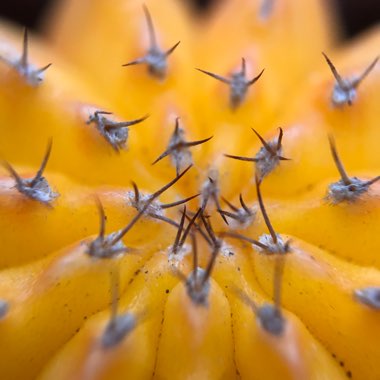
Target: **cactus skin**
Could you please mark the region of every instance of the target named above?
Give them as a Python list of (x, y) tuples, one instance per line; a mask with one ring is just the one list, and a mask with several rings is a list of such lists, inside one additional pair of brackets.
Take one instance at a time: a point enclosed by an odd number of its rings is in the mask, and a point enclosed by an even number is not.
[[(380, 379), (378, 290), (380, 286), (378, 222), (380, 214), (378, 182), (352, 202), (332, 203), (326, 196), (330, 184), (341, 180), (330, 151), (327, 135), (333, 136), (348, 176), (368, 180), (380, 174), (378, 111), (380, 99), (380, 69), (377, 63), (358, 88), (353, 104), (340, 107), (331, 103), (335, 79), (320, 52), (325, 52), (344, 79), (362, 73), (376, 57), (380, 39), (378, 27), (349, 46), (330, 53), (339, 35), (331, 11), (322, 0), (304, 2), (279, 0), (264, 9), (265, 1), (225, 0), (200, 23), (180, 2), (173, 0), (139, 2), (116, 0), (65, 0), (57, 4), (46, 26), (50, 45), (29, 35), (28, 62), (39, 68), (52, 61), (41, 82), (31, 83), (10, 63), (20, 58), (21, 30), (5, 23), (0, 26), (0, 78), (0, 154), (22, 178), (32, 178), (39, 168), (46, 143), (52, 138), (52, 151), (43, 176), (59, 196), (44, 204), (19, 192), (6, 164), (0, 171), (0, 372), (3, 379), (244, 379)], [(101, 204), (107, 217), (105, 237), (125, 227), (143, 206), (136, 201), (130, 181), (135, 181), (143, 200), (173, 179), (179, 171), (170, 159), (150, 165), (167, 149), (178, 116), (188, 142), (214, 136), (207, 143), (191, 147), (190, 159), (194, 164), (178, 182), (151, 204), (155, 213), (180, 225), (184, 206), (165, 209), (160, 206), (200, 194), (185, 205), (188, 212), (204, 206), (215, 235), (210, 234), (211, 248), (197, 232), (198, 276), (211, 271), (198, 292), (194, 278), (193, 229), (176, 254), (172, 251), (178, 228), (144, 213), (122, 240), (128, 251), (113, 258), (89, 257), (89, 247), (99, 235), (99, 217), (96, 204)], [(280, 154), (290, 161), (280, 161), (258, 186), (278, 243), (268, 232), (255, 189), (254, 163), (230, 159), (223, 154), (253, 158), (263, 145), (249, 128), (253, 127), (266, 141), (277, 141), (280, 126), (284, 132)], [(231, 109), (229, 87), (197, 72), (196, 67), (207, 68), (228, 78), (231, 73), (246, 69), (248, 80), (265, 68), (265, 72)], [(165, 52), (177, 41), (182, 41), (166, 58), (165, 70), (152, 77), (141, 65), (121, 66), (147, 53), (152, 38), (146, 25), (150, 14), (157, 43)], [(125, 131), (126, 143), (114, 148), (88, 119), (99, 110), (115, 124), (149, 115), (147, 119)], [(280, 329), (270, 331), (264, 313), (280, 312)], [(242, 226), (230, 216), (245, 204), (251, 212)], [(274, 253), (247, 242), (271, 243)], [(208, 225), (200, 215), (195, 221), (205, 230)], [(230, 224), (225, 224), (217, 208), (230, 211), (223, 214)], [(117, 336), (105, 339), (108, 330)]]

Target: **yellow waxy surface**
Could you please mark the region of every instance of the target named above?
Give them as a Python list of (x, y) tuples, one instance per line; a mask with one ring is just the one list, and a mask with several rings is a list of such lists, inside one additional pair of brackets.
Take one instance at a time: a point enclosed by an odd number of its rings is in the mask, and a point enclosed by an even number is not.
[[(3, 157), (10, 162), (24, 165), (39, 164), (47, 142), (49, 138), (53, 138), (54, 150), (48, 168), (63, 173), (78, 181), (91, 185), (107, 184), (128, 185), (131, 180), (131, 172), (140, 174), (140, 182), (148, 183), (148, 178), (147, 168), (137, 161), (131, 165), (130, 158), (123, 150), (119, 155), (97, 130), (93, 123), (89, 125), (85, 123), (97, 109), (106, 110), (110, 107), (104, 105), (96, 107), (94, 103), (69, 102), (62, 96), (51, 96), (51, 92), (44, 88), (30, 89), (25, 83), (20, 83), (20, 78), (15, 77), (6, 85), (0, 96), (0, 106), (3, 111), (0, 117), (0, 130), (3, 137), (0, 146), (0, 150)], [(128, 113), (124, 119), (117, 115), (111, 115), (114, 121), (127, 121), (139, 118), (147, 114), (147, 109), (139, 112)], [(136, 135), (137, 129), (146, 128), (145, 122), (131, 127), (130, 136)], [(140, 154), (144, 147), (140, 145), (139, 149), (131, 147), (130, 154), (134, 155)], [(127, 165), (131, 169), (126, 173), (125, 169)], [(19, 112), (20, 107), (24, 112)], [(57, 82), (54, 87), (58, 86)]]
[[(354, 202), (342, 202), (334, 205), (327, 197), (328, 185), (338, 180), (338, 176), (329, 181), (323, 182), (313, 189), (296, 199), (289, 200), (284, 208), (282, 202), (268, 197), (266, 201), (267, 210), (273, 224), (278, 231), (282, 231), (309, 242), (338, 256), (358, 264), (380, 268), (380, 259), (378, 253), (378, 248), (380, 244), (378, 232), (379, 228), (380, 198), (379, 193), (380, 187), (378, 183), (373, 184), (367, 194), (364, 194)], [(261, 234), (266, 232), (266, 227), (262, 219), (259, 215), (249, 230), (255, 234)], [(373, 178), (375, 173), (357, 177), (364, 180)]]
[[(134, 378), (151, 378), (153, 372), (155, 378), (167, 378), (169, 373), (171, 378), (207, 378), (228, 379), (241, 377), (245, 378), (260, 379), (265, 374), (271, 378), (280, 375), (290, 379), (304, 376), (311, 379), (328, 378), (346, 378), (338, 364), (324, 348), (310, 334), (294, 315), (286, 313), (287, 323), (286, 332), (280, 339), (262, 330), (252, 311), (235, 298), (231, 303), (232, 310), (220, 286), (233, 283), (240, 288), (242, 281), (236, 268), (243, 267), (248, 278), (253, 279), (247, 258), (219, 258), (215, 274), (216, 283), (212, 283), (208, 308), (193, 304), (188, 298), (184, 288), (170, 271), (164, 253), (158, 253), (145, 263), (129, 285), (120, 303), (120, 312), (124, 309), (124, 305), (129, 304), (128, 312), (136, 314), (138, 323), (141, 314), (141, 323), (116, 347), (102, 347), (101, 340), (106, 324), (109, 319), (107, 311), (97, 314), (84, 324), (83, 328), (47, 366), (40, 378), (49, 379), (55, 376), (59, 379), (94, 379), (123, 378), (128, 375)], [(248, 358), (256, 357), (255, 364)], [(244, 292), (249, 290), (245, 283)], [(255, 284), (256, 291), (261, 292)]]
[[(95, 312), (107, 306), (110, 299), (110, 271), (114, 270), (113, 262), (90, 258), (85, 252), (87, 244), (83, 241), (47, 258), (24, 267), (2, 271), (0, 284), (2, 297), (8, 300), (10, 309), (5, 319), (0, 322), (1, 338), (0, 344), (2, 355), (2, 369), (5, 379), (16, 379), (35, 376), (49, 357), (77, 331), (85, 319)], [(121, 289), (124, 289), (128, 281), (141, 266), (151, 251), (146, 250), (135, 254), (131, 254), (119, 260), (121, 275)]]
[[(183, 106), (175, 101), (177, 96), (188, 97), (192, 87), (191, 77), (182, 74), (184, 69), (188, 72), (193, 72), (192, 57), (193, 40), (189, 23), (189, 16), (183, 6), (175, 0), (167, 0), (163, 2), (150, 1), (145, 3), (151, 14), (158, 44), (163, 51), (167, 50), (180, 40), (182, 42), (168, 60), (168, 78), (164, 81), (155, 81), (147, 74), (145, 65), (126, 67), (122, 65), (145, 55), (150, 45), (147, 25), (141, 2), (117, 0), (110, 4), (107, 0), (81, 1), (61, 1), (49, 19), (48, 28), (51, 40), (70, 61), (83, 72), (85, 80), (95, 85), (98, 92), (111, 102), (115, 110), (145, 110), (149, 112), (153, 108), (159, 108), (157, 103), (164, 98), (168, 102), (167, 106)], [(84, 13), (86, 17), (77, 17)], [(93, 78), (99, 78), (94, 83)]]
[(286, 326), (282, 336), (274, 336), (262, 328), (259, 321), (251, 307), (236, 296), (241, 292), (259, 306), (268, 302), (255, 278), (254, 267), (250, 265), (251, 258), (245, 254), (241, 254), (244, 247), (236, 247), (234, 256), (220, 258), (218, 265), (215, 271), (215, 279), (220, 285), (225, 288), (231, 305), (231, 323), (234, 339), (235, 361), (237, 370), (241, 378), (254, 379), (260, 379), (265, 378), (274, 379), (278, 378), (291, 379), (305, 378), (310, 379), (342, 379), (346, 378), (344, 373), (337, 363), (325, 349), (310, 333), (302, 322), (293, 313), (285, 312)]
[(187, 295), (183, 284), (177, 285), (170, 294), (165, 305), (160, 343), (157, 356), (157, 366), (155, 374), (157, 379), (166, 379), (169, 373), (172, 379), (206, 378), (225, 379), (236, 377), (233, 355), (233, 343), (231, 327), (230, 310), (227, 299), (220, 288), (212, 282), (208, 302), (208, 307), (204, 307), (194, 304)]
[[(46, 177), (51, 186), (59, 195), (50, 206), (31, 199), (17, 191), (14, 180), (6, 177), (0, 178), (0, 228), (2, 232), (1, 248), (9, 254), (0, 256), (0, 268), (19, 265), (44, 256), (79, 239), (98, 232), (99, 228), (99, 219), (95, 204), (97, 197), (102, 203), (107, 213), (107, 231), (114, 232), (125, 227), (136, 212), (130, 205), (131, 198), (130, 189), (103, 187), (92, 189), (76, 184), (64, 176), (48, 172)], [(143, 220), (132, 232), (133, 238), (129, 241), (133, 244), (140, 244), (143, 238), (154, 241), (159, 233), (172, 228), (173, 235), (175, 230), (171, 227), (161, 225), (151, 220)], [(26, 171), (20, 170), (19, 174), (24, 178), (32, 178), (35, 174), (30, 170)], [(147, 235), (145, 224), (152, 224)], [(36, 239), (36, 236), (43, 236), (43, 239)]]
[[(54, 144), (44, 177), (59, 195), (49, 206), (20, 194), (6, 168), (0, 170), (0, 378), (52, 380), (177, 379), (290, 379), (294, 380), (379, 379), (379, 311), (361, 303), (353, 295), (355, 290), (380, 286), (378, 222), (380, 218), (378, 182), (354, 201), (334, 205), (325, 199), (328, 186), (340, 177), (329, 148), (327, 135), (332, 135), (349, 177), (369, 179), (380, 175), (378, 114), (380, 73), (378, 63), (357, 90), (357, 97), (352, 106), (334, 107), (330, 100), (335, 80), (320, 51), (326, 52), (344, 78), (360, 73), (377, 57), (380, 35), (376, 28), (349, 47), (333, 49), (338, 34), (331, 9), (321, 0), (276, 0), (266, 16), (261, 7), (271, 1), (225, 0), (199, 20), (186, 7), (176, 0), (147, 1), (145, 12), (140, 1), (66, 0), (57, 5), (46, 26), (48, 38), (29, 35), (29, 61), (40, 67), (52, 61), (40, 86), (33, 87), (5, 62), (0, 62), (0, 158), (10, 163), (22, 178), (31, 178), (37, 171), (50, 137)], [(89, 243), (100, 237), (96, 198), (102, 203), (106, 216), (106, 235), (125, 227), (138, 213), (131, 205), (132, 180), (136, 182), (144, 199), (175, 178), (173, 156), (151, 165), (168, 147), (177, 116), (187, 142), (213, 137), (206, 144), (191, 147), (193, 166), (183, 178), (157, 200), (167, 204), (196, 194), (200, 196), (186, 205), (189, 219), (206, 198), (205, 188), (214, 182), (222, 209), (232, 211), (220, 196), (238, 206), (240, 192), (255, 215), (249, 228), (237, 228), (237, 232), (251, 239), (260, 239), (267, 229), (256, 201), (254, 163), (233, 160), (222, 154), (254, 157), (263, 145), (250, 128), (254, 128), (269, 142), (278, 138), (278, 127), (284, 128), (281, 156), (288, 158), (264, 178), (261, 187), (266, 209), (275, 231), (291, 238), (289, 252), (285, 253), (283, 278), (272, 270), (279, 254), (262, 253), (246, 242), (230, 239), (221, 233), (234, 230), (234, 223), (223, 224), (212, 195), (203, 215), (212, 225), (217, 237), (209, 245), (194, 227), (198, 245), (198, 267), (208, 269), (216, 246), (221, 245), (209, 278), (200, 287), (206, 294), (206, 303), (196, 302), (190, 289), (195, 251), (190, 238), (176, 255), (172, 252), (178, 228), (144, 214), (122, 240), (131, 250), (111, 258), (95, 258), (88, 256)], [(136, 119), (149, 114), (148, 119), (129, 128), (126, 148), (117, 152), (88, 119), (97, 110), (113, 112), (106, 117), (118, 122)], [(148, 75), (146, 65), (121, 66), (145, 55), (150, 46), (146, 12), (150, 13), (159, 47), (165, 51), (180, 41), (178, 46), (167, 58), (167, 77), (161, 80)], [(250, 87), (236, 110), (229, 107), (229, 86), (194, 69), (199, 68), (229, 78), (246, 59), (247, 81), (266, 69), (261, 78)], [(6, 58), (21, 57), (22, 31), (5, 24), (0, 27), (0, 55)], [(102, 343), (111, 323), (130, 312), (136, 323), (116, 342), (107, 347)], [(281, 314), (283, 329), (278, 335), (264, 324), (257, 313), (265, 304)], [(183, 205), (165, 211), (165, 215), (180, 224)], [(197, 219), (197, 225), (207, 237), (207, 222)], [(274, 303), (281, 289), (280, 304)]]
[(166, 289), (171, 289), (178, 280), (173, 276), (167, 264), (166, 258), (162, 253), (158, 253), (145, 263), (129, 284), (127, 290), (120, 303), (119, 307), (121, 313), (128, 305), (128, 311), (135, 315), (137, 320), (137, 327), (131, 331), (121, 343), (115, 346), (105, 348), (101, 344), (101, 338), (109, 318), (108, 312), (102, 312), (95, 315), (84, 324), (83, 328), (53, 359), (48, 365), (39, 378), (44, 379), (56, 378), (57, 380), (64, 379), (123, 379), (127, 377), (139, 379), (151, 379), (155, 368), (157, 345), (160, 338), (161, 324), (164, 303), (167, 297)]
[[(329, 351), (337, 357), (351, 374), (353, 378), (377, 379), (380, 375), (377, 363), (380, 359), (380, 354), (377, 343), (380, 335), (379, 318), (379, 311), (353, 300), (353, 291), (371, 286), (380, 287), (379, 271), (373, 268), (361, 267), (343, 261), (309, 244), (293, 239), (292, 252), (288, 255), (283, 276), (283, 300), (284, 306), (295, 312), (314, 334), (318, 331), (319, 338)], [(268, 266), (272, 263), (273, 268), (273, 257), (257, 254), (252, 256), (256, 274), (259, 281), (267, 293), (271, 294), (271, 273)]]
[[(332, 12), (327, 3), (313, 0), (301, 4), (295, 0), (278, 0), (266, 18), (261, 11), (263, 4), (272, 1), (256, 1), (242, 0), (238, 5), (231, 1), (218, 2), (211, 17), (195, 27), (196, 37), (195, 66), (220, 75), (226, 76), (240, 69), (242, 56), (247, 59), (247, 75), (251, 80), (265, 67), (263, 77), (248, 90), (246, 101), (232, 114), (228, 107), (228, 86), (198, 73), (193, 77), (197, 82), (197, 89), (194, 112), (199, 109), (210, 96), (216, 97), (214, 102), (208, 102), (210, 108), (202, 112), (202, 116), (211, 126), (216, 122), (221, 125), (229, 125), (236, 132), (249, 134), (248, 126), (252, 126), (261, 132), (272, 130), (285, 112), (288, 98), (293, 96), (298, 98), (302, 83), (316, 64), (315, 53), (330, 46), (334, 40), (335, 28), (331, 22)], [(239, 147), (247, 146), (247, 141), (241, 141)], [(304, 43), (308, 39), (313, 39), (313, 44)]]

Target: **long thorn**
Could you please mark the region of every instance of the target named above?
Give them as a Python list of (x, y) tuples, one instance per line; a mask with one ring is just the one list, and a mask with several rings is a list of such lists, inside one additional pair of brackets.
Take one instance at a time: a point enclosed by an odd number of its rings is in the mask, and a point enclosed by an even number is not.
[[(155, 164), (167, 156), (171, 154), (176, 150), (181, 148), (185, 148), (199, 145), (204, 143), (208, 141), (214, 137), (212, 136), (210, 137), (205, 139), (189, 142), (185, 142), (181, 141), (174, 145), (170, 147), (159, 156), (152, 164), (153, 165)], [(177, 117), (176, 120), (174, 135), (178, 135), (179, 131), (179, 117)]]
[(98, 235), (101, 240), (103, 240), (105, 233), (105, 226), (106, 218), (103, 206), (99, 198), (96, 196), (95, 198), (97, 206), (100, 219), (99, 228), (99, 235)]
[(24, 30), (23, 41), (23, 46), (22, 55), (20, 61), (21, 66), (25, 69), (27, 68), (28, 64), (28, 30), (25, 26)]
[(142, 58), (139, 58), (135, 60), (129, 62), (125, 64), (122, 64), (122, 67), (124, 67), (136, 65), (143, 63), (145, 63), (146, 59), (145, 57), (140, 57)]
[(161, 207), (163, 209), (171, 208), (182, 204), (187, 202), (199, 196), (201, 194), (197, 194), (192, 196), (191, 196), (181, 200), (174, 202), (166, 204), (162, 204)]
[(240, 156), (225, 154), (224, 155), (224, 156), (230, 158), (242, 161), (253, 162), (257, 162), (258, 160), (257, 158), (253, 158)]
[(374, 61), (367, 67), (360, 77), (353, 81), (352, 84), (352, 85), (355, 89), (363, 80), (373, 69), (377, 63), (380, 57), (378, 57), (380, 56), (376, 57)]
[(175, 125), (174, 134), (177, 135), (179, 134), (179, 125), (180, 117), (176, 117), (175, 121)]
[(214, 137), (213, 136), (200, 140), (190, 142), (186, 142), (182, 143), (182, 146), (185, 147), (190, 147), (199, 145), (204, 143), (212, 139)]
[(178, 249), (181, 236), (183, 231), (186, 214), (186, 204), (183, 209), (181, 218), (179, 226), (172, 249), (172, 252), (176, 254)]
[(181, 173), (175, 178), (166, 185), (162, 187), (162, 188), (151, 195), (151, 198), (156, 198), (164, 192), (171, 187), (181, 178), (182, 178), (193, 165), (191, 164)]
[(179, 228), (179, 224), (175, 221), (169, 218), (158, 214), (152, 213), (150, 213), (146, 214), (152, 218), (163, 221), (173, 226), (178, 229)]
[(191, 219), (182, 236), (180, 243), (180, 247), (182, 247), (183, 246), (188, 235), (191, 230), (192, 226), (195, 224), (195, 220), (197, 219), (200, 214), (201, 210), (201, 208), (198, 209), (198, 210)]
[(259, 179), (256, 174), (255, 180), (256, 184), (256, 188), (259, 205), (265, 222), (268, 229), (272, 238), (274, 244), (277, 244), (278, 241), (277, 236), (271, 224), (267, 213), (265, 209), (261, 193), (260, 187), (260, 183)]
[(221, 214), (228, 217), (236, 220), (240, 220), (240, 217), (237, 215), (233, 213), (220, 209), (216, 210), (218, 211), (220, 215)]
[(367, 186), (370, 186), (371, 185), (379, 180), (380, 180), (380, 176), (378, 176), (374, 178), (365, 182), (366, 187)]
[(117, 242), (122, 239), (122, 238), (136, 223), (143, 215), (149, 207), (152, 202), (153, 202), (155, 198), (151, 198), (146, 202), (144, 206), (132, 219), (127, 226), (116, 234), (113, 240), (112, 240), (110, 244), (113, 245)]
[(336, 166), (340, 174), (341, 178), (345, 185), (350, 185), (351, 181), (346, 172), (342, 162), (341, 161), (337, 152), (335, 141), (332, 135), (330, 133), (328, 136), (331, 153), (333, 157)]
[(153, 165), (167, 156), (171, 154), (176, 150), (178, 149), (190, 147), (199, 145), (204, 143), (210, 140), (213, 136), (210, 137), (202, 140), (200, 140), (189, 142), (185, 142), (181, 141), (176, 144), (173, 145), (161, 154), (152, 164)]
[(165, 56), (167, 57), (173, 53), (176, 48), (177, 48), (181, 41), (179, 41), (175, 44), (165, 52)]
[(113, 112), (98, 110), (94, 112), (95, 117), (98, 117), (98, 115), (112, 115), (113, 113)]
[(52, 147), (52, 138), (50, 138), (48, 142), (47, 148), (42, 162), (40, 167), (36, 175), (33, 179), (31, 183), (31, 186), (34, 186), (41, 178), (45, 168), (49, 159)]
[[(199, 232), (209, 246), (212, 246), (213, 244), (213, 243), (207, 235), (198, 224), (194, 222), (193, 224), (195, 229)], [(186, 215), (186, 219), (189, 221), (191, 221), (191, 219), (190, 217)], [(203, 209), (201, 208), (200, 208), (201, 210)]]
[(6, 161), (4, 161), (3, 164), (9, 172), (16, 182), (17, 187), (20, 188), (24, 185), (23, 184), (22, 179), (11, 165)]
[(204, 215), (203, 211), (202, 209), (201, 218), (203, 223), (209, 236), (212, 241), (214, 245), (217, 245), (217, 240), (214, 232), (211, 225), (207, 219)]
[(135, 202), (138, 204), (140, 200), (140, 195), (138, 187), (136, 183), (132, 181), (132, 185), (134, 190), (134, 194)]
[(122, 122), (112, 124), (107, 124), (105, 125), (105, 129), (111, 129), (128, 127), (138, 124), (147, 119), (150, 115), (148, 114), (140, 118), (134, 120)]
[[(221, 207), (218, 197), (214, 194), (213, 193), (212, 197), (217, 208), (217, 210), (221, 210)], [(227, 225), (229, 224), (227, 219), (226, 218), (223, 214), (220, 214), (223, 220)]]
[(239, 197), (240, 203), (243, 208), (249, 215), (253, 213), (252, 212), (245, 203), (243, 199), (242, 195), (240, 192)]
[(231, 83), (230, 80), (224, 77), (202, 69), (197, 68), (195, 69), (207, 75), (224, 83), (229, 84)]
[(240, 298), (242, 302), (252, 309), (252, 310), (256, 315), (258, 311), (258, 307), (257, 305), (245, 292), (233, 285), (229, 287), (231, 291), (232, 291)]
[(235, 212), (237, 212), (240, 210), (226, 199), (227, 198), (222, 197), (221, 198), (230, 208), (232, 210)]
[(154, 165), (161, 160), (172, 153), (174, 149), (170, 148), (164, 152), (153, 162), (152, 161), (152, 165)]
[(273, 155), (276, 155), (276, 153), (264, 139), (254, 128), (251, 128), (252, 130), (257, 136), (260, 140), (265, 149)]
[(144, 3), (143, 5), (143, 9), (145, 16), (147, 24), (150, 42), (150, 47), (153, 48), (157, 48), (158, 46), (155, 32), (152, 19), (149, 11), (146, 5)]
[(255, 245), (265, 250), (269, 249), (268, 248), (268, 246), (256, 240), (252, 239), (240, 234), (232, 232), (223, 232), (219, 235), (223, 237), (225, 236), (236, 239), (240, 240), (245, 241), (253, 245)]
[(246, 62), (244, 57), (242, 57), (241, 64), (241, 72), (245, 78), (246, 72)]
[(197, 245), (196, 236), (193, 232), (191, 235), (192, 246), (193, 252), (193, 264), (194, 282), (196, 283), (197, 278), (198, 266), (198, 252)]
[(248, 86), (251, 86), (252, 85), (259, 80), (259, 79), (262, 75), (264, 73), (265, 69), (263, 69), (258, 75), (249, 81), (247, 83)]
[(334, 65), (328, 57), (323, 51), (322, 53), (326, 61), (329, 66), (332, 73), (340, 88), (342, 89), (346, 89), (347, 86), (346, 85), (342, 78), (336, 69)]
[(277, 142), (277, 151), (280, 151), (282, 143), (283, 134), (283, 130), (280, 126), (279, 129), (279, 134)]
[(52, 64), (53, 63), (50, 63), (37, 70), (36, 71), (35, 73), (38, 74), (40, 74), (47, 70)]
[[(152, 195), (150, 197), (145, 203), (143, 208), (141, 209), (139, 213), (135, 215), (135, 216), (126, 227), (119, 232), (114, 238), (110, 244), (114, 244), (121, 239), (128, 232), (147, 210), (153, 201), (165, 191), (176, 183), (192, 166), (191, 164), (187, 169), (186, 169), (178, 176)], [(178, 228), (178, 224), (175, 224), (177, 228)]]

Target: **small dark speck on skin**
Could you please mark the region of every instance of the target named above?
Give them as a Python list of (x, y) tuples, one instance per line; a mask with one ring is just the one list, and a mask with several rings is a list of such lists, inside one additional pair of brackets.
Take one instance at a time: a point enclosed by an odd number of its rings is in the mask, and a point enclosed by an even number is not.
[(165, 292), (167, 294), (169, 294), (170, 290), (168, 289), (166, 289)]
[(86, 316), (85, 315), (83, 319), (86, 320), (87, 320), (88, 317)]
[(312, 184), (308, 184), (305, 188), (306, 191), (308, 191), (312, 190), (315, 186), (315, 184), (311, 183)]
[(78, 328), (74, 331), (77, 333), (78, 333), (80, 329)]
[(336, 354), (333, 353), (332, 356), (334, 358), (336, 358)]
[(351, 371), (347, 371), (346, 374), (348, 378), (352, 378), (352, 374)]
[(240, 273), (240, 267), (237, 267), (237, 269)]
[(143, 273), (148, 274), (150, 272), (147, 270)]
[(344, 362), (342, 361), (339, 362), (339, 363), (342, 368), (344, 366)]
[(233, 256), (234, 254), (234, 252), (230, 251), (229, 252), (229, 256)]

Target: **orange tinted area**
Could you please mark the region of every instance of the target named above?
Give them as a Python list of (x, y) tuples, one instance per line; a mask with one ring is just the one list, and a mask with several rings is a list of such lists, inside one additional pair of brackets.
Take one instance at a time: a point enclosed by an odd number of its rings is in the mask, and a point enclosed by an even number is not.
[[(378, 116), (380, 69), (377, 63), (356, 87), (353, 105), (336, 106), (330, 101), (334, 91), (347, 92), (350, 86), (333, 89), (337, 79), (320, 52), (327, 54), (341, 78), (347, 81), (361, 75), (376, 57), (380, 35), (377, 28), (350, 45), (336, 49), (339, 28), (326, 1), (220, 1), (204, 19), (196, 19), (182, 3), (175, 0), (147, 1), (144, 8), (140, 1), (70, 0), (59, 2), (46, 22), (46, 38), (29, 35), (27, 60), (22, 60), (22, 31), (4, 23), (0, 28), (0, 156), (6, 163), (0, 172), (0, 372), (3, 379), (322, 379), (379, 379), (378, 361), (380, 272), (378, 226), (380, 213), (379, 194)], [(52, 62), (40, 84), (31, 87), (29, 73)], [(58, 196), (48, 202), (42, 201), (47, 182)], [(54, 143), (45, 170), (43, 160), (49, 138)], [(333, 182), (341, 193), (338, 201), (331, 196)], [(261, 184), (255, 183), (255, 167), (259, 167)]]

